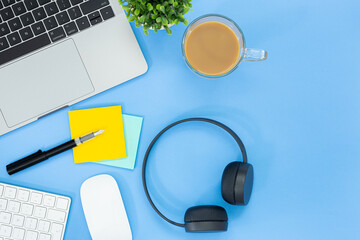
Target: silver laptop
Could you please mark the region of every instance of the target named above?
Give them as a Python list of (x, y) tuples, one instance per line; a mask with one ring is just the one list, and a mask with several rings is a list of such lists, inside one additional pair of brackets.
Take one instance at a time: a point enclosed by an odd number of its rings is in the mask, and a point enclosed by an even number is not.
[(0, 135), (16, 129), (49, 114), (78, 102), (142, 74), (146, 72), (148, 67), (135, 37), (123, 11), (117, 0), (106, 0), (0, 0)]

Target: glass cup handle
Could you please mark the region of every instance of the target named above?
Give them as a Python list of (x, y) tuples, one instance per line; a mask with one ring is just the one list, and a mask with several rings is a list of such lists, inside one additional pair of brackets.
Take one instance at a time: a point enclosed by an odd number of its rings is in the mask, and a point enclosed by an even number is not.
[(259, 61), (266, 60), (267, 58), (267, 52), (264, 50), (248, 48), (245, 49), (244, 60), (247, 61)]

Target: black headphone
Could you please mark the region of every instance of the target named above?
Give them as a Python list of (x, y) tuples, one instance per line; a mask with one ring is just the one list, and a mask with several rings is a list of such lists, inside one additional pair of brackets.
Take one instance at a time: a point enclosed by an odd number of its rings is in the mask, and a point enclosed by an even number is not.
[(224, 208), (219, 206), (209, 205), (191, 207), (186, 211), (184, 219), (184, 224), (173, 221), (163, 215), (154, 204), (149, 194), (146, 181), (146, 166), (149, 155), (155, 143), (164, 132), (177, 125), (185, 122), (194, 121), (200, 121), (210, 123), (220, 127), (229, 133), (236, 141), (242, 153), (243, 162), (232, 162), (226, 166), (222, 176), (221, 189), (222, 196), (224, 200), (233, 205), (246, 205), (250, 199), (253, 183), (253, 168), (251, 164), (247, 163), (247, 156), (244, 144), (235, 132), (228, 127), (221, 123), (210, 119), (202, 118), (190, 118), (188, 119), (180, 120), (164, 128), (151, 142), (146, 152), (143, 163), (142, 174), (143, 187), (148, 200), (153, 208), (157, 213), (161, 217), (168, 222), (179, 227), (185, 227), (187, 232), (227, 231), (228, 217)]

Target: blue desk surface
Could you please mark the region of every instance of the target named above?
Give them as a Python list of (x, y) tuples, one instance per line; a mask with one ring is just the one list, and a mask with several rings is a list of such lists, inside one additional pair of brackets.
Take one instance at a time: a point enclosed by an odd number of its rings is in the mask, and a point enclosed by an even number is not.
[[(133, 29), (149, 64), (149, 71), (144, 75), (108, 91), (11, 133), (0, 137), (1, 181), (33, 187), (69, 195), (73, 200), (65, 239), (74, 240), (90, 239), (80, 200), (79, 189), (84, 180), (95, 175), (105, 173), (113, 175), (120, 187), (132, 229), (134, 239), (310, 239), (360, 239), (360, 233), (360, 93), (360, 33), (359, 0), (332, 1), (295, 0), (215, 1), (196, 0), (194, 4), (193, 11), (186, 15), (189, 20), (208, 13), (219, 13), (234, 19), (243, 30), (248, 47), (267, 49), (269, 54), (268, 61), (256, 63), (243, 62), (236, 71), (227, 77), (215, 80), (204, 79), (192, 73), (186, 66), (182, 58), (180, 45), (185, 26), (181, 25), (173, 27), (173, 35), (169, 36), (164, 32), (144, 36), (141, 29)], [(40, 148), (50, 148), (70, 138), (67, 112), (74, 109), (106, 106), (122, 105), (125, 113), (143, 116), (144, 120), (136, 168), (132, 171), (88, 163), (75, 165), (71, 151), (11, 177), (5, 172), (5, 165)], [(210, 117), (228, 124), (242, 137), (248, 151), (248, 156), (255, 169), (255, 179), (252, 199), (247, 207), (231, 206), (222, 200), (220, 192), (220, 180), (223, 169), (228, 162), (241, 159), (238, 150), (230, 137), (218, 129), (205, 124), (193, 123), (174, 129), (161, 139), (149, 161), (149, 184), (155, 200), (168, 215), (181, 222), (186, 208), (200, 204), (217, 204), (225, 207), (229, 216), (229, 230), (223, 233), (207, 234), (190, 234), (165, 222), (150, 208), (142, 188), (141, 177), (142, 158), (149, 143), (156, 133), (166, 125), (176, 120), (195, 116)]]

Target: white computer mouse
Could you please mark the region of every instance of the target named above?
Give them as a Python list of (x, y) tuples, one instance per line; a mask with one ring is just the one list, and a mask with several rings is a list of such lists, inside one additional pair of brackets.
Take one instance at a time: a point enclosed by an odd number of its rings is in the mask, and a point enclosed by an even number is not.
[(86, 220), (91, 236), (93, 240), (132, 240), (132, 235), (131, 230), (118, 186), (114, 178), (109, 175), (104, 174), (92, 177), (88, 179), (82, 184), (80, 192), (81, 192), (81, 200)]

